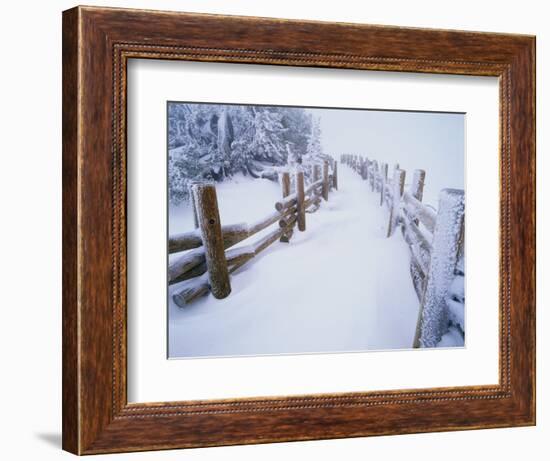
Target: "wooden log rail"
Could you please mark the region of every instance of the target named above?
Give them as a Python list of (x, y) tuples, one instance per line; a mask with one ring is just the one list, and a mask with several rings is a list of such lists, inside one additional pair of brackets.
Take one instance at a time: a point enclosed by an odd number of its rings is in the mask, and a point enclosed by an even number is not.
[[(288, 244), (296, 226), (300, 232), (306, 231), (306, 213), (312, 213), (319, 209), (321, 200), (329, 200), (329, 191), (338, 188), (337, 162), (331, 158), (322, 162), (313, 164), (311, 180), (308, 186), (302, 167), (297, 166), (293, 179), (288, 171), (281, 172), (280, 179), (282, 198), (274, 204), (275, 211), (250, 224), (244, 223), (222, 225), (220, 221), (215, 186), (211, 184), (191, 184), (190, 191), (196, 228), (190, 231), (172, 235), (168, 239), (168, 254), (183, 253), (171, 258), (168, 269), (168, 285), (182, 282), (172, 296), (175, 304), (182, 308), (210, 291), (218, 300), (226, 297), (231, 293), (230, 275), (278, 240)], [(233, 247), (239, 243), (265, 230), (276, 223), (276, 228), (249, 245)], [(291, 193), (291, 183), (294, 183), (295, 191)]]
[[(413, 347), (435, 347), (449, 328), (450, 316), (449, 305), (458, 303), (450, 295), (451, 286), (456, 277), (463, 277), (465, 201), (463, 190), (444, 189), (440, 192), (437, 210), (422, 203), (425, 178), (426, 174), (424, 170), (414, 170), (409, 190), (405, 190), (406, 172), (396, 164), (390, 168), (387, 163), (383, 163), (361, 156), (349, 154), (342, 154), (340, 162), (355, 171), (369, 184), (371, 191), (376, 193), (379, 204), (388, 208), (387, 238), (393, 235), (398, 227), (410, 250), (409, 268), (414, 287), (419, 300), (420, 306)], [(463, 335), (463, 325), (456, 326)]]

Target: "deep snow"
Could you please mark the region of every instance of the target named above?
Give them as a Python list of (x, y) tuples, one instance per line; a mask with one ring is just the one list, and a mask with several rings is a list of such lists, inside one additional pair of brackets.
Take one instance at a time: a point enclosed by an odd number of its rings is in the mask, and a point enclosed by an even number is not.
[[(409, 249), (398, 231), (389, 240), (385, 236), (389, 215), (386, 209), (379, 206), (379, 194), (371, 192), (367, 182), (346, 166), (339, 165), (339, 191), (333, 191), (317, 212), (306, 216), (307, 228), (305, 232), (296, 231), (289, 244), (277, 242), (234, 274), (231, 279), (232, 292), (228, 298), (217, 301), (211, 294), (182, 309), (173, 304), (171, 295), (179, 284), (169, 287), (169, 354), (170, 358), (356, 351), (411, 348), (413, 340), (419, 307), (409, 272)], [(222, 223), (252, 222), (274, 210), (274, 202), (281, 197), (279, 186), (270, 181), (240, 177), (235, 180), (217, 185), (218, 198)], [(170, 210), (170, 233), (192, 229), (192, 216), (189, 207), (181, 206)]]

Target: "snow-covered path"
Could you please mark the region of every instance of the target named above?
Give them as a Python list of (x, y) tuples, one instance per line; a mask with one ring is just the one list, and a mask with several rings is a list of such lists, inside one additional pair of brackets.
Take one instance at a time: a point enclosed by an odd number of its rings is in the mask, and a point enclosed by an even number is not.
[(385, 238), (388, 215), (387, 210), (379, 206), (379, 195), (371, 192), (367, 183), (348, 167), (341, 164), (339, 174), (339, 190), (332, 193), (317, 213), (306, 215), (307, 227), (306, 232), (295, 232), (290, 244), (276, 243), (232, 276), (232, 294), (224, 300), (217, 300), (210, 295), (181, 310), (170, 301), (169, 330), (169, 357), (186, 357), (353, 351), (408, 348), (412, 345), (418, 310), (418, 302), (409, 273), (409, 251), (399, 231), (390, 239)]

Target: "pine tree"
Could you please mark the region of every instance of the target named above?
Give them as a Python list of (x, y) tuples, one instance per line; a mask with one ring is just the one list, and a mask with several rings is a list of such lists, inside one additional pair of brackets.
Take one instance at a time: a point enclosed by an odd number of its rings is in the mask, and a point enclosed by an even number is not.
[(312, 127), (312, 117), (304, 109), (273, 106), (259, 106), (204, 104), (168, 103), (168, 146), (169, 152), (168, 165), (170, 202), (177, 203), (187, 198), (189, 184), (194, 181), (209, 180), (221, 181), (239, 172), (259, 177), (265, 168), (300, 163), (310, 150), (309, 145), (320, 145), (320, 140), (315, 141), (312, 137), (320, 135), (320, 129)]

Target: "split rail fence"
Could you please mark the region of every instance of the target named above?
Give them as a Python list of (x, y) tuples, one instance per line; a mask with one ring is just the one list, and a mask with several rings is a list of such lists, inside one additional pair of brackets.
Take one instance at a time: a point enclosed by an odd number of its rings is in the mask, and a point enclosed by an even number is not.
[(396, 164), (390, 171), (388, 164), (357, 155), (343, 154), (340, 162), (356, 171), (370, 186), (371, 191), (378, 194), (380, 206), (385, 206), (388, 210), (387, 237), (391, 237), (399, 226), (410, 251), (410, 271), (414, 287), (420, 303), (419, 315), (415, 334), (413, 347), (435, 347), (445, 333), (452, 329), (464, 338), (464, 225), (465, 211), (463, 190), (449, 189), (441, 189), (437, 210), (422, 203), (424, 185), (426, 174), (425, 170), (414, 170), (409, 190), (405, 190), (405, 182), (406, 172)]
[[(169, 285), (185, 281), (173, 294), (173, 300), (179, 307), (183, 307), (202, 296), (210, 292), (218, 299), (226, 298), (231, 292), (230, 275), (258, 255), (276, 241), (289, 243), (296, 226), (299, 231), (306, 231), (306, 213), (313, 213), (319, 208), (321, 199), (328, 201), (330, 190), (338, 188), (337, 162), (332, 159), (300, 166), (292, 176), (287, 170), (279, 175), (282, 192), (282, 198), (274, 204), (274, 212), (250, 224), (244, 223), (221, 225), (215, 184), (209, 183), (198, 183), (190, 186), (190, 195), (194, 214), (195, 230), (169, 236), (168, 249), (169, 254), (185, 252), (171, 260), (168, 269), (168, 281)], [(247, 245), (235, 247), (238, 243), (263, 231), (272, 226), (271, 232), (261, 236), (258, 240)], [(308, 170), (309, 183), (306, 185), (306, 175), (304, 170)]]

